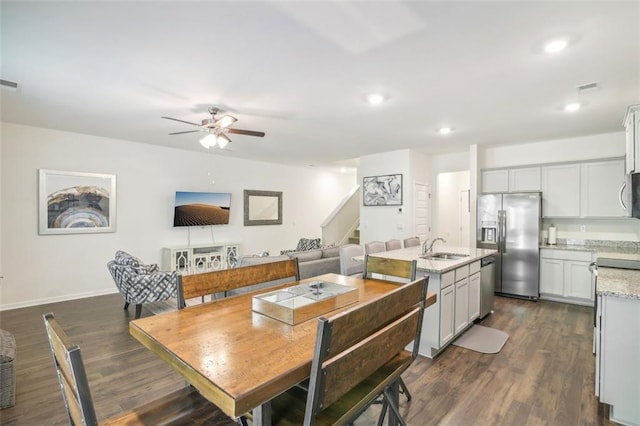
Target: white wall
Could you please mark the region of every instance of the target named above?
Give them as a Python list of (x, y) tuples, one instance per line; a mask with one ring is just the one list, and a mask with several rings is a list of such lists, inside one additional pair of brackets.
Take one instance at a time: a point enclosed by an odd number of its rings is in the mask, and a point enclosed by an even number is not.
[(362, 206), (360, 212), (360, 240), (362, 244), (375, 240), (384, 241), (395, 238), (402, 239), (414, 235), (413, 218), (413, 198), (414, 182), (430, 184), (429, 179), (430, 173), (428, 157), (418, 152), (410, 150), (400, 150), (360, 157), (360, 167), (358, 173), (358, 181), (362, 182), (363, 177), (402, 173), (403, 177), (403, 206)]
[[(105, 265), (120, 248), (141, 258), (148, 263), (160, 263), (162, 247), (188, 244), (188, 229), (171, 227), (175, 190), (223, 192), (232, 192), (230, 225), (191, 229), (191, 244), (227, 241), (240, 242), (242, 253), (254, 253), (268, 250), (277, 255), (281, 249), (294, 248), (300, 237), (321, 237), (320, 224), (355, 184), (355, 176), (238, 159), (198, 152), (3, 123), (2, 129), (1, 162), (1, 267), (0, 309), (5, 309), (112, 292), (116, 289)], [(104, 234), (38, 235), (37, 222), (38, 172), (40, 168), (67, 171), (79, 171), (116, 174), (117, 178), (117, 232)], [(243, 189), (283, 191), (283, 225), (244, 227), (243, 222)], [(216, 183), (211, 184), (210, 171)]]
[(597, 135), (569, 138), (506, 146), (481, 148), (479, 159), (481, 169), (506, 167), (558, 162), (579, 161), (625, 156), (625, 132), (616, 132)]

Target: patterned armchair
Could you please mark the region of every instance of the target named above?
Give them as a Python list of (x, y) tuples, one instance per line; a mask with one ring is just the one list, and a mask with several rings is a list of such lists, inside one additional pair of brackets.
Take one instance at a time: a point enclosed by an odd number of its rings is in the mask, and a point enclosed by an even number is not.
[(115, 255), (115, 259), (108, 262), (107, 266), (120, 293), (125, 301), (124, 309), (127, 310), (131, 302), (136, 305), (135, 319), (139, 318), (141, 314), (142, 304), (162, 301), (176, 296), (177, 288), (177, 271), (165, 272), (159, 271), (159, 267), (155, 264), (145, 265), (137, 258), (123, 251), (118, 250)]

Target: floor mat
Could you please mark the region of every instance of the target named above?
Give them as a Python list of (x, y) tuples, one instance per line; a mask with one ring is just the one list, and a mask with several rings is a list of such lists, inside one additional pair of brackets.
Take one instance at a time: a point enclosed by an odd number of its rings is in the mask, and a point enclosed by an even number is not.
[(498, 353), (502, 348), (509, 337), (509, 335), (503, 331), (479, 325), (474, 325), (452, 343), (454, 345), (482, 353)]

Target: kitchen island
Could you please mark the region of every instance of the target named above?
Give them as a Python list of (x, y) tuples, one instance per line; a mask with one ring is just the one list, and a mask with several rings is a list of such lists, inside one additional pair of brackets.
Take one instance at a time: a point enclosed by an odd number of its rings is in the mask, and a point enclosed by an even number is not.
[(481, 296), (481, 259), (496, 253), (497, 250), (437, 245), (430, 254), (442, 253), (460, 255), (447, 259), (428, 259), (422, 256), (422, 247), (413, 247), (376, 253), (370, 256), (404, 260), (417, 260), (417, 268), (418, 276), (429, 276), (428, 290), (438, 295), (436, 303), (425, 310), (420, 342), (420, 355), (432, 358), (442, 351), (457, 337), (473, 324), (474, 320), (480, 316)]
[[(598, 267), (597, 288), (596, 295), (597, 299), (594, 343), (596, 354), (596, 367), (595, 392), (601, 402), (610, 404), (610, 419), (617, 423), (627, 425), (640, 425), (640, 361), (640, 270)], [(639, 260), (634, 255), (617, 256), (618, 259)]]

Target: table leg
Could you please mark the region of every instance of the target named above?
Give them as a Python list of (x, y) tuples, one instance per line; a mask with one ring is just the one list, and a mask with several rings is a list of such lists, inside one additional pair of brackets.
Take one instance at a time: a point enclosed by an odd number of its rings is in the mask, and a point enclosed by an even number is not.
[(260, 406), (253, 409), (253, 426), (271, 426), (271, 420), (272, 416), (271, 407), (271, 402), (266, 402)]

